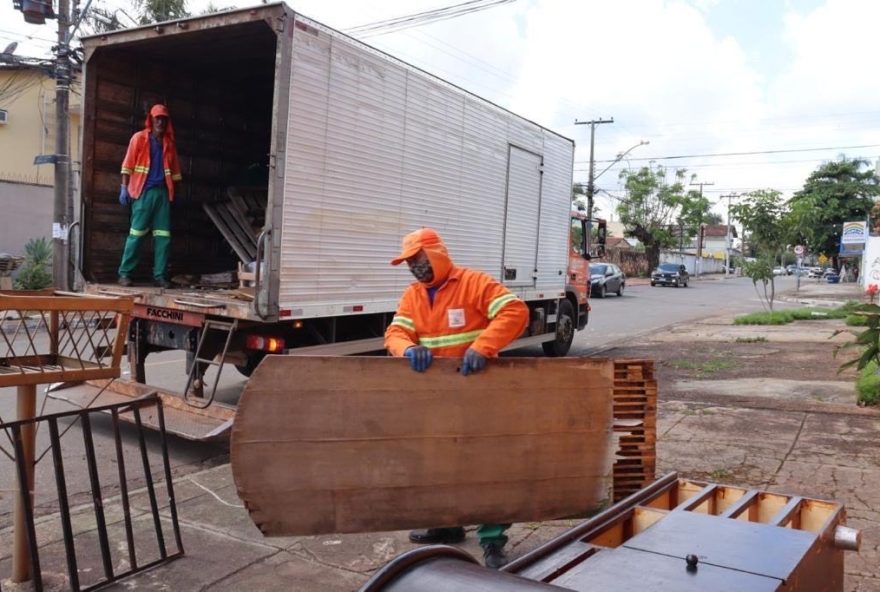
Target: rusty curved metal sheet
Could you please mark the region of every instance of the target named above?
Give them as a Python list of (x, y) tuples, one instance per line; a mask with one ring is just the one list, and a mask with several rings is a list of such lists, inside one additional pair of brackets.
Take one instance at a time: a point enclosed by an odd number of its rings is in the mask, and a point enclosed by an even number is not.
[(242, 396), (232, 430), (231, 463), (237, 490), (257, 527), (267, 536), (382, 531), (434, 526), (542, 520), (574, 515), (595, 507), (608, 498), (613, 445), (612, 418), (613, 364), (611, 360), (523, 358), (492, 360), (484, 373), (460, 376), (457, 359), (437, 359), (425, 374), (413, 373), (404, 359), (368, 357), (316, 357), (268, 356), (253, 374)]

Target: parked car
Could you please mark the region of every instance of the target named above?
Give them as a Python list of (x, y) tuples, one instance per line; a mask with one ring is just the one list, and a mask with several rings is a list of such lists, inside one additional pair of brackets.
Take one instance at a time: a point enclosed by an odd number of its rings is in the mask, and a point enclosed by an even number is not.
[(821, 277), (823, 273), (823, 269), (818, 267), (810, 267), (808, 273), (808, 278), (821, 278)]
[(786, 270), (784, 267), (778, 266), (773, 268), (772, 272), (774, 276), (788, 275), (787, 274)]
[(689, 279), (689, 273), (684, 265), (671, 263), (662, 263), (651, 273), (651, 286), (662, 285), (671, 285), (677, 287), (688, 287)]
[(786, 276), (787, 275), (792, 275), (798, 269), (796, 264), (790, 264), (785, 267)]
[(590, 293), (593, 297), (604, 298), (606, 294), (610, 292), (615, 293), (622, 297), (625, 286), (625, 275), (620, 268), (613, 264), (607, 263), (592, 263), (589, 265), (590, 271)]

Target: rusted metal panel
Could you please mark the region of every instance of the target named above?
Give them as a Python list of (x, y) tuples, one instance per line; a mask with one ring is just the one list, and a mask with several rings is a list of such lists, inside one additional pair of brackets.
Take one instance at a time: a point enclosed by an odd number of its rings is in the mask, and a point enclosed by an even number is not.
[(240, 400), (231, 442), (232, 467), (238, 491), (257, 526), (268, 536), (377, 531), (429, 526), (550, 519), (581, 513), (595, 507), (608, 496), (612, 441), (612, 400), (613, 363), (609, 360), (518, 358), (493, 360), (485, 371), (467, 378), (458, 374), (458, 359), (439, 359), (423, 374), (412, 373), (407, 360), (387, 358), (333, 358), (268, 356), (251, 377)]

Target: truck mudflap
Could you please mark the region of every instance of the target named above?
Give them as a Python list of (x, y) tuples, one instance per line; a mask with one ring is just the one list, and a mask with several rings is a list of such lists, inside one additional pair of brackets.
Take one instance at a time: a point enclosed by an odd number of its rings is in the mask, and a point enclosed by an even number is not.
[[(51, 385), (46, 394), (53, 399), (64, 401), (83, 409), (98, 406), (118, 403), (156, 393), (162, 401), (164, 409), (166, 431), (188, 440), (197, 441), (221, 440), (227, 438), (235, 415), (235, 407), (216, 402), (205, 408), (199, 408), (188, 405), (179, 394), (128, 380), (119, 379), (69, 383), (58, 383)], [(144, 425), (152, 429), (159, 429), (159, 420), (154, 408), (147, 408), (142, 413), (141, 419)], [(130, 414), (121, 414), (120, 418), (127, 421), (131, 420)]]

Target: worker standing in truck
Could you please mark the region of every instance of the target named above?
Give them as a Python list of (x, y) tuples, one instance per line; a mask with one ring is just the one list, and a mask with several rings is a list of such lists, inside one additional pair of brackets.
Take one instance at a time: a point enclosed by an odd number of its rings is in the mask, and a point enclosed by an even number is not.
[(166, 275), (171, 234), (170, 207), (174, 199), (175, 183), (182, 179), (171, 118), (167, 106), (157, 103), (150, 110), (145, 121), (145, 128), (132, 136), (121, 167), (122, 181), (119, 200), (122, 205), (131, 204), (131, 223), (118, 273), (120, 286), (132, 285), (131, 276), (138, 264), (140, 247), (144, 237), (152, 230), (154, 251), (153, 279), (156, 285), (164, 288), (169, 286)]
[[(397, 265), (405, 261), (416, 280), (405, 290), (392, 321), (385, 334), (385, 346), (392, 355), (409, 358), (412, 370), (423, 372), (429, 367), (434, 356), (462, 358), (461, 373), (465, 375), (481, 371), (489, 358), (496, 357), (499, 351), (522, 334), (527, 325), (529, 314), (526, 304), (488, 274), (454, 265), (439, 234), (431, 228), (423, 228), (404, 236), (402, 243), (402, 251), (390, 264)], [(505, 532), (510, 524), (484, 524), (477, 531), (487, 567), (498, 569), (507, 562), (504, 550), (507, 539)], [(410, 533), (410, 540), (416, 543), (455, 543), (464, 539), (465, 531), (461, 526), (415, 530)]]

